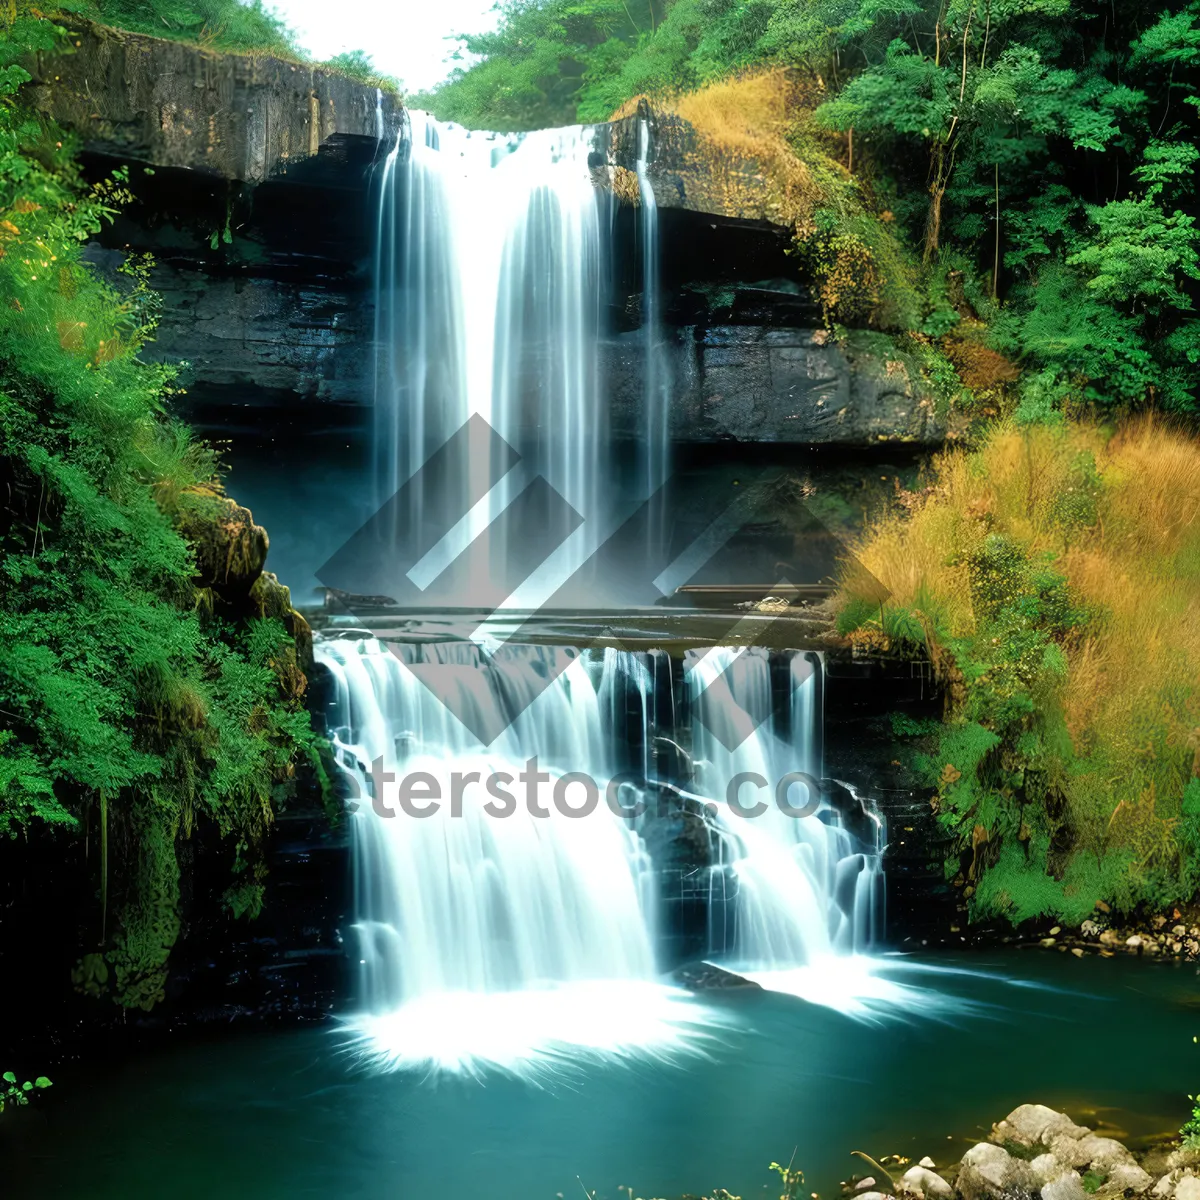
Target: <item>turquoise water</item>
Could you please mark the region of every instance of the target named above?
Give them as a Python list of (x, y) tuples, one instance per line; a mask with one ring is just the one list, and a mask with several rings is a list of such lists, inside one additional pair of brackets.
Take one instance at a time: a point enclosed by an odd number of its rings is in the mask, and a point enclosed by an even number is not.
[(1180, 1125), (1200, 1074), (1200, 984), (1195, 967), (1028, 952), (938, 957), (924, 961), (951, 973), (905, 972), (905, 981), (930, 990), (916, 1014), (866, 1023), (782, 994), (743, 992), (708, 999), (734, 1021), (706, 1055), (679, 1063), (563, 1064), (558, 1074), (537, 1085), (494, 1074), (480, 1080), (355, 1071), (333, 1028), (235, 1034), (161, 1048), (102, 1074), (57, 1072), (53, 1103), (4, 1124), (0, 1193), (21, 1197), (63, 1196), (103, 1200), (279, 1200), (309, 1197), (421, 1200), (549, 1200), (582, 1195), (581, 1184), (606, 1200), (617, 1200), (619, 1184), (633, 1185), (636, 1195), (672, 1197), (722, 1186), (745, 1198), (776, 1196), (767, 1164), (794, 1156), (813, 1189), (828, 1197), (839, 1179), (866, 1167), (849, 1152), (927, 1154), (948, 1162), (1019, 1102), (1040, 1101), (1137, 1136)]

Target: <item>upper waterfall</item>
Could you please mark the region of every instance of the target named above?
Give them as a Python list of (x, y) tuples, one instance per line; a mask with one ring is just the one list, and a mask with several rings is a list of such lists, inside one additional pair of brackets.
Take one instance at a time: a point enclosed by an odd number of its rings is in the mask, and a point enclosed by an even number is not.
[(523, 458), (522, 471), (506, 478), (483, 516), (493, 516), (516, 494), (508, 489), (540, 473), (577, 511), (590, 518), (598, 512), (608, 455), (605, 406), (598, 402), (595, 351), (604, 292), (608, 194), (595, 186), (589, 164), (595, 137), (584, 126), (509, 136), (465, 130), (413, 112), (410, 138), (401, 138), (389, 155), (381, 176), (376, 271), (376, 488), (379, 502), (388, 499), (473, 413), (485, 419)]

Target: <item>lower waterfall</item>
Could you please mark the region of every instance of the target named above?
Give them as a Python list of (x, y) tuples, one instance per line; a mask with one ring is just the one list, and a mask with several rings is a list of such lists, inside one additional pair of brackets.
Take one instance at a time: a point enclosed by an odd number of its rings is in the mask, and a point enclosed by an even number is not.
[[(469, 641), (398, 647), (407, 662), (373, 639), (321, 642), (318, 655), (336, 681), (331, 731), (340, 764), (356, 783), (360, 798), (353, 820), (356, 926), (363, 1012), (354, 1023), (365, 1053), (381, 1064), (475, 1070), (483, 1062), (520, 1071), (545, 1066), (566, 1053), (671, 1052), (715, 1019), (683, 992), (658, 984), (652, 940), (654, 901), (649, 863), (638, 833), (601, 803), (577, 818), (564, 815), (555, 802), (584, 807), (590, 797), (580, 775), (605, 785), (617, 771), (613, 733), (604, 716), (625, 708), (625, 696), (644, 694), (644, 671), (635, 657), (612, 650), (590, 663), (571, 650), (526, 645), (496, 652), (493, 669), (483, 670), (482, 651)], [(378, 760), (393, 774), (448, 799), (438, 810), (421, 819), (396, 811), (396, 793), (375, 794), (372, 767)], [(488, 710), (510, 724), (486, 751), (455, 713)], [(422, 665), (438, 668), (438, 696), (416, 674)], [(390, 812), (383, 818), (369, 800)]]
[[(688, 691), (695, 709), (692, 725), (698, 789), (703, 795), (728, 797), (753, 817), (733, 812), (728, 803), (715, 811), (723, 855), (735, 889), (733, 935), (710, 938), (720, 963), (767, 988), (796, 992), (814, 1000), (844, 1003), (845, 962), (866, 953), (882, 938), (885, 882), (882, 868), (883, 826), (866, 807), (839, 813), (820, 792), (822, 722), (819, 699), (821, 664), (817, 656), (795, 653), (776, 661), (762, 648), (715, 647), (705, 653), (693, 652), (685, 662)], [(784, 812), (783, 802), (805, 815)]]
[[(513, 644), (486, 651), (469, 640), (386, 645), (357, 632), (318, 642), (318, 656), (335, 681), (327, 724), (338, 760), (358, 795), (352, 818), (360, 1012), (352, 1022), (362, 1054), (380, 1065), (474, 1071), (488, 1064), (533, 1073), (579, 1054), (669, 1054), (701, 1044), (719, 1015), (660, 980), (657, 872), (643, 840), (665, 794), (703, 805), (712, 846), (711, 888), (734, 893), (710, 931), (709, 960), (771, 990), (785, 991), (854, 1014), (868, 1011), (867, 1000), (896, 1003), (904, 989), (882, 982), (866, 956), (883, 929), (882, 827), (864, 806), (838, 809), (820, 785), (820, 659), (818, 655), (720, 647), (674, 659), (665, 654)], [(671, 779), (655, 747), (690, 743), (690, 778)], [(487, 747), (471, 729), (497, 730)]]

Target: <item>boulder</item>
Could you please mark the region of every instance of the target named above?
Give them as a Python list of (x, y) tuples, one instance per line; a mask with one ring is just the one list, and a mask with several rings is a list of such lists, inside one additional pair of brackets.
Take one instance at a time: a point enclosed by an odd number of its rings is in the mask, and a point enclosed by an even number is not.
[(1174, 1187), (1174, 1193), (1175, 1200), (1200, 1200), (1200, 1179), (1192, 1175), (1186, 1175), (1176, 1181)]
[(918, 1164), (905, 1172), (898, 1186), (899, 1191), (923, 1200), (953, 1200), (954, 1190), (938, 1173)]
[(1063, 1163), (1051, 1153), (1045, 1153), (1037, 1156), (1029, 1163), (1036, 1185), (1040, 1187), (1063, 1174), (1065, 1168)]
[(1080, 1169), (1091, 1167), (1109, 1172), (1118, 1165), (1135, 1165), (1135, 1158), (1124, 1145), (1114, 1139), (1088, 1133), (1081, 1138), (1064, 1134), (1053, 1139), (1051, 1149), (1055, 1156), (1067, 1166)]
[(1088, 1195), (1083, 1185), (1081, 1177), (1075, 1170), (1062, 1172), (1058, 1177), (1043, 1185), (1041, 1189), (1041, 1200), (1087, 1200)]
[(1081, 1138), (1089, 1132), (1086, 1128), (1075, 1124), (1064, 1114), (1040, 1104), (1025, 1104), (1014, 1110), (1002, 1121), (993, 1127), (990, 1138), (998, 1144), (1014, 1143), (1026, 1147), (1042, 1146), (1049, 1149), (1054, 1141), (1060, 1138)]
[(180, 498), (177, 522), (179, 531), (192, 547), (196, 564), (196, 582), (198, 587), (210, 587), (227, 601), (236, 602), (248, 596), (252, 587), (263, 571), (269, 547), (269, 540), (265, 529), (255, 523), (251, 511), (213, 488), (198, 486), (187, 489)]
[(1104, 1196), (1122, 1196), (1130, 1192), (1137, 1194), (1147, 1191), (1154, 1182), (1152, 1176), (1137, 1164), (1120, 1163), (1111, 1168), (1103, 1185), (1097, 1194)]
[(1028, 1163), (1013, 1156), (1001, 1146), (989, 1143), (979, 1143), (970, 1149), (962, 1159), (956, 1181), (956, 1189), (965, 1200), (1013, 1200), (1031, 1196), (1035, 1188), (1033, 1176)]

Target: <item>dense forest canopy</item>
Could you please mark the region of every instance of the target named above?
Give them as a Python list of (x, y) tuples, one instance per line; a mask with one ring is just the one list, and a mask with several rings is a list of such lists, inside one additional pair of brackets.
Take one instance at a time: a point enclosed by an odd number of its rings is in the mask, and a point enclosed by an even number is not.
[(1049, 412), (1066, 396), (1112, 404), (1194, 409), (1200, 342), (1194, 302), (1200, 269), (1193, 205), (1200, 75), (1200, 5), (1150, 6), (1131, 0), (1100, 5), (1061, 0), (677, 0), (514, 0), (496, 32), (463, 38), (464, 49), (481, 58), (422, 101), (441, 117), (470, 125), (511, 129), (604, 119), (637, 94), (663, 99), (748, 70), (783, 65), (813, 79), (820, 101), (795, 119), (839, 135), (878, 211), (893, 216), (926, 267), (960, 254), (990, 296), (1006, 302), (991, 315), (991, 344), (1032, 369), (1024, 387), (1025, 408)]

